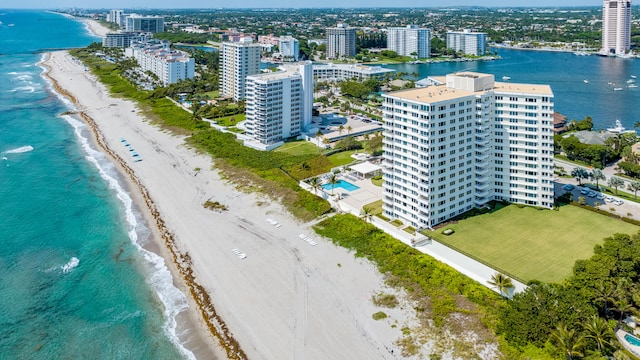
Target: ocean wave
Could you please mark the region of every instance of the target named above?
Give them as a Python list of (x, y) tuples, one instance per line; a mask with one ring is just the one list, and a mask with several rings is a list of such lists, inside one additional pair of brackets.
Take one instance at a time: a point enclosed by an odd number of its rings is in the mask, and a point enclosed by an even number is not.
[(79, 265), (79, 259), (75, 257), (72, 257), (69, 261), (61, 267), (63, 273), (65, 274), (70, 272), (71, 270)]
[(8, 91), (9, 92), (25, 92), (34, 93), (36, 89), (36, 87), (34, 86), (20, 86)]
[(3, 154), (13, 154), (29, 152), (34, 150), (34, 148), (32, 146), (28, 145), (26, 146), (24, 146), (9, 150), (3, 152)]
[(142, 255), (146, 262), (151, 265), (152, 269), (149, 273), (147, 281), (155, 291), (164, 306), (164, 313), (165, 321), (162, 328), (167, 336), (185, 358), (195, 360), (195, 355), (183, 346), (177, 332), (177, 324), (176, 317), (189, 306), (187, 296), (173, 285), (173, 278), (162, 257), (142, 247), (141, 241), (139, 234), (147, 229), (140, 223), (134, 211), (133, 200), (117, 179), (117, 173), (113, 164), (103, 153), (93, 148), (89, 140), (88, 127), (85, 123), (65, 114), (63, 117), (73, 128), (77, 138), (86, 154), (86, 159), (95, 166), (101, 176), (108, 184), (110, 189), (115, 192), (117, 198), (124, 207), (128, 227), (127, 232), (132, 243)]

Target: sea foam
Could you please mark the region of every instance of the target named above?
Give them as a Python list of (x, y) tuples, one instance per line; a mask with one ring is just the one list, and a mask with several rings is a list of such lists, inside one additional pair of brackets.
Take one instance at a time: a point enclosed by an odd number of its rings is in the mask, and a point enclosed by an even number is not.
[[(34, 148), (32, 146), (28, 145), (26, 146), (24, 146), (9, 150), (8, 150), (2, 153), (5, 154), (13, 154), (29, 152), (34, 150)], [(5, 158), (4, 158), (2, 159), (7, 159)]]
[(63, 273), (69, 273), (71, 270), (79, 265), (79, 259), (75, 257), (72, 257), (66, 264), (61, 267)]
[(165, 321), (163, 325), (163, 329), (170, 340), (186, 359), (196, 359), (194, 354), (183, 346), (177, 333), (177, 324), (176, 317), (189, 306), (187, 296), (173, 285), (173, 278), (162, 257), (142, 247), (139, 234), (148, 230), (139, 222), (134, 210), (133, 201), (117, 179), (117, 173), (114, 166), (104, 154), (92, 147), (88, 137), (88, 125), (66, 114), (63, 118), (72, 126), (79, 141), (86, 154), (86, 159), (95, 166), (101, 176), (108, 184), (110, 189), (115, 192), (116, 196), (123, 205), (128, 226), (127, 232), (131, 241), (152, 268), (148, 276), (147, 281), (155, 291), (164, 306)]

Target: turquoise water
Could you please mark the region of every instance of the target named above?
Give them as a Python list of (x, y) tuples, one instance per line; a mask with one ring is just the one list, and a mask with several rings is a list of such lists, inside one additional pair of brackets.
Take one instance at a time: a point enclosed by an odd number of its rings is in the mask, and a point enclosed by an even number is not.
[(185, 296), (173, 287), (170, 274), (159, 257), (141, 248), (150, 234), (122, 187), (112, 164), (89, 144), (90, 133), (84, 123), (70, 117), (57, 116), (71, 107), (51, 92), (36, 63), (41, 59), (40, 49), (85, 46), (94, 41), (82, 23), (46, 12), (0, 10), (0, 73), (3, 79), (0, 83), (0, 250), (0, 305), (0, 359), (71, 359), (82, 358), (105, 359), (172, 359), (193, 356), (176, 341), (174, 316), (187, 307)]
[(636, 338), (636, 337), (629, 334), (626, 334), (625, 336), (625, 340), (631, 344), (635, 346), (639, 346), (640, 348), (640, 339)]
[[(627, 59), (592, 56), (578, 56), (568, 53), (496, 49), (502, 59), (493, 61), (455, 62), (446, 63), (385, 65), (384, 67), (390, 68), (410, 74), (417, 72), (420, 77), (444, 75), (456, 71), (475, 71), (494, 74), (497, 81), (502, 81), (503, 75), (511, 78), (510, 82), (517, 83), (550, 84), (554, 93), (555, 109), (570, 119), (581, 119), (587, 116), (592, 116), (595, 128), (602, 129), (614, 127), (616, 118), (628, 129), (633, 129), (633, 125), (640, 120), (640, 87), (634, 88), (627, 87), (627, 81), (631, 79), (631, 75), (638, 76), (637, 82), (640, 86), (640, 59)], [(614, 91), (613, 87), (622, 87), (623, 91)], [(614, 86), (607, 85), (610, 81)]]
[(348, 191), (354, 191), (360, 189), (359, 187), (347, 181), (343, 180), (339, 180), (336, 184), (332, 184), (328, 183), (323, 185), (323, 188), (327, 190), (331, 190), (335, 188), (342, 188)]

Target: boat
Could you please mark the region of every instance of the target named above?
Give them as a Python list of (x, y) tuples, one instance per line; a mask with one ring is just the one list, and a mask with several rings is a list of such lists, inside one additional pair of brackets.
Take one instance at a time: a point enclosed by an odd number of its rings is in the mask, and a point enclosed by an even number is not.
[(620, 91), (624, 89), (620, 87), (615, 88), (612, 90), (616, 91)]
[(629, 87), (627, 88), (636, 88), (639, 86), (635, 84), (631, 84), (627, 86)]
[(586, 84), (590, 83), (589, 82), (589, 80), (585, 79), (582, 81)]
[(635, 75), (631, 75), (629, 76), (633, 79), (636, 79), (638, 77)]
[(630, 84), (635, 82), (635, 80), (634, 79), (630, 79), (626, 81), (628, 82), (626, 83)]
[(503, 80), (507, 81), (511, 79), (509, 76), (503, 76), (502, 79)]
[(606, 131), (612, 133), (616, 134), (629, 133), (635, 133), (635, 130), (627, 130), (621, 125), (621, 121), (618, 119), (616, 119), (615, 123), (615, 127), (611, 128), (607, 128)]

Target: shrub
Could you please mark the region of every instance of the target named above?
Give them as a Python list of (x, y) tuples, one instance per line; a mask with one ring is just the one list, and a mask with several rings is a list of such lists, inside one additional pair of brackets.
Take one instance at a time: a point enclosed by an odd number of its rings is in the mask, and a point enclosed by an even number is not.
[(398, 305), (398, 301), (396, 296), (392, 294), (387, 294), (381, 293), (372, 297), (372, 301), (374, 305), (384, 307), (390, 308), (394, 308)]
[(387, 318), (387, 314), (381, 311), (380, 311), (373, 314), (372, 317), (375, 320), (381, 320)]

